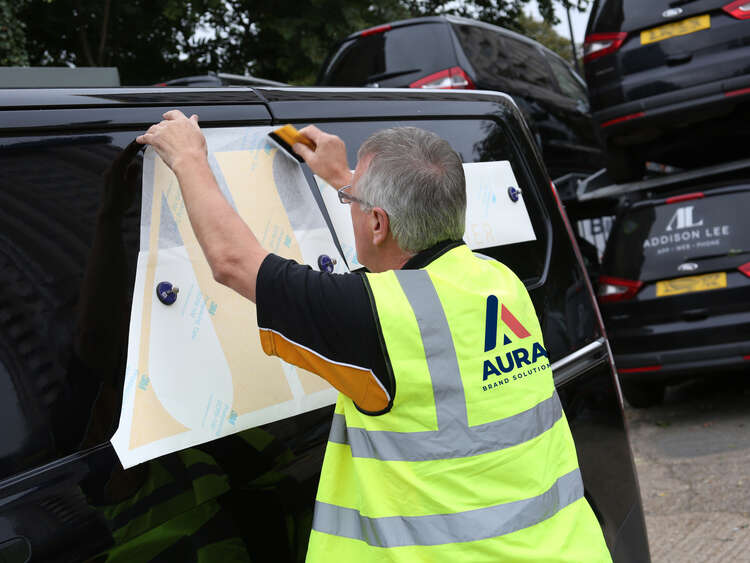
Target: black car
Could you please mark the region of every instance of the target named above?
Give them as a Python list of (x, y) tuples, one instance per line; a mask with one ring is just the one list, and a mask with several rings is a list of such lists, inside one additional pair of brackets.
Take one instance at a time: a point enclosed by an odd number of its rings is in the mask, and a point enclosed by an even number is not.
[(319, 85), (389, 88), (494, 90), (510, 94), (518, 105), (527, 121), (541, 150), (544, 162), (553, 179), (571, 172), (592, 172), (600, 169), (603, 161), (600, 138), (591, 117), (585, 83), (567, 62), (537, 42), (506, 29), (474, 20), (450, 16), (433, 16), (393, 22), (352, 34), (333, 48), (323, 65), (318, 80)]
[(725, 0), (595, 0), (588, 23), (584, 45), (584, 64), (593, 115), (599, 125), (606, 144), (608, 170), (616, 181), (638, 179), (643, 173), (643, 164), (647, 160), (689, 169), (746, 156), (746, 142), (750, 124), (750, 1), (738, 0), (730, 3)]
[[(616, 375), (595, 302), (563, 212), (519, 111), (508, 97), (497, 93), (354, 89), (249, 88), (195, 89), (8, 90), (0, 92), (0, 399), (0, 561), (173, 561), (204, 560), (301, 561), (305, 555), (318, 479), (333, 412), (332, 405), (169, 454), (124, 471), (109, 441), (118, 423), (124, 387), (136, 377), (126, 373), (128, 334), (141, 227), (141, 176), (123, 173), (142, 161), (131, 142), (169, 108), (200, 114), (202, 129), (317, 123), (346, 140), (351, 163), (361, 142), (376, 130), (396, 124), (420, 126), (447, 137), (464, 162), (508, 161), (515, 171), (536, 238), (525, 242), (482, 249), (482, 253), (502, 260), (525, 281), (539, 314), (558, 392), (575, 440), (587, 498), (598, 517), (615, 561), (649, 561), (645, 525)], [(310, 171), (304, 170), (321, 207), (320, 192)]]
[(287, 86), (287, 84), (279, 82), (248, 75), (240, 75), (228, 73), (214, 72), (209, 72), (204, 75), (198, 75), (176, 78), (155, 84), (152, 86), (165, 87), (210, 87), (233, 86)]
[(645, 407), (661, 402), (667, 384), (679, 382), (690, 376), (711, 376), (730, 369), (747, 369), (750, 352), (750, 229), (745, 213), (750, 203), (750, 183), (746, 181), (727, 182), (699, 191), (643, 200), (627, 207), (619, 213), (610, 233), (599, 278), (599, 299), (625, 397), (635, 407)]

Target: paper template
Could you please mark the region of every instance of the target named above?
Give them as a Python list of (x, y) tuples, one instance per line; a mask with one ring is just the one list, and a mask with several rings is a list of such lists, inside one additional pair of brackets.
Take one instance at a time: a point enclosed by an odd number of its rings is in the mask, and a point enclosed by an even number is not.
[[(319, 377), (263, 353), (259, 341), (255, 305), (232, 290), (215, 282), (189, 223), (176, 178), (150, 147), (144, 157), (141, 238), (130, 323), (128, 355), (120, 424), (111, 442), (125, 468), (159, 456), (276, 420), (334, 403), (338, 393)], [(325, 254), (336, 260), (335, 272), (347, 270), (298, 164), (266, 140), (271, 127), (204, 129), (209, 151), (209, 161), (223, 194), (269, 251), (316, 267), (318, 256)], [(156, 296), (156, 285), (164, 280), (180, 288), (175, 304), (166, 306)]]

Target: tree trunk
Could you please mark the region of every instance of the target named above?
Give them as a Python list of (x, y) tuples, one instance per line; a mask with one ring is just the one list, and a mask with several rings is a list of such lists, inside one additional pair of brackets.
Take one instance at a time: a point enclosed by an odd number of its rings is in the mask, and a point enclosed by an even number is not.
[(111, 0), (106, 0), (103, 13), (101, 31), (97, 59), (98, 66), (104, 66), (105, 62), (105, 49), (108, 32), (108, 26), (110, 14), (110, 8)]

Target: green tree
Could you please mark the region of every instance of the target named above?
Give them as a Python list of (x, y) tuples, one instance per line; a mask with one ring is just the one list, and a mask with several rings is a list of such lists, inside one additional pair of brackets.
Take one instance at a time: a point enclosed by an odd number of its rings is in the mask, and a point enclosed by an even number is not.
[(398, 0), (383, 0), (375, 4), (367, 0), (309, 0), (305, 2), (294, 0), (225, 0), (223, 5), (209, 11), (203, 24), (216, 31), (214, 37), (189, 49), (190, 54), (204, 64), (228, 72), (242, 74), (248, 71), (255, 76), (297, 84), (312, 84), (327, 53), (334, 44), (354, 31), (408, 16)]
[(571, 44), (570, 39), (562, 36), (558, 34), (550, 23), (542, 20), (537, 20), (530, 16), (522, 13), (517, 20), (521, 31), (525, 35), (537, 41), (569, 62), (573, 65)]
[[(523, 33), (531, 24), (525, 21), (522, 9), (530, 0), (384, 0), (374, 3), (369, 0), (173, 0), (17, 0), (21, 2), (15, 17), (26, 25), (26, 48), (29, 64), (36, 65), (117, 66), (123, 84), (148, 84), (172, 78), (215, 70), (239, 74), (250, 73), (261, 77), (302, 85), (313, 84), (326, 55), (335, 43), (353, 32), (389, 21), (426, 15), (451, 14), (469, 17), (510, 28)], [(544, 21), (556, 22), (551, 0), (537, 0)], [(13, 13), (9, 8), (13, 0), (0, 0), (0, 18)], [(23, 26), (8, 26), (22, 35), (15, 36), (16, 44), (22, 45)], [(575, 0), (584, 4), (589, 0)]]
[(0, 66), (29, 66), (29, 58), (25, 46), (25, 25), (17, 16), (18, 7), (22, 4), (17, 0), (0, 0)]
[(207, 70), (194, 61), (181, 55), (183, 47), (194, 34), (200, 24), (202, 15), (211, 7), (220, 4), (221, 0), (26, 0), (18, 15), (26, 24), (26, 45), (31, 65), (118, 66), (122, 84), (146, 84), (163, 80), (165, 76), (177, 73), (193, 74)]

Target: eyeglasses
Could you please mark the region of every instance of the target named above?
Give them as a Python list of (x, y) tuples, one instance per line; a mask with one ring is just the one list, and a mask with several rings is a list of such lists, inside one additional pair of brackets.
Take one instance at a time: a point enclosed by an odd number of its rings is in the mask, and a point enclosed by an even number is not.
[(352, 188), (352, 184), (346, 185), (337, 190), (338, 197), (341, 204), (351, 204), (352, 202), (356, 202), (361, 206), (368, 209), (372, 208), (373, 206), (363, 200), (352, 195), (347, 191)]

